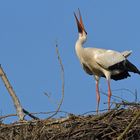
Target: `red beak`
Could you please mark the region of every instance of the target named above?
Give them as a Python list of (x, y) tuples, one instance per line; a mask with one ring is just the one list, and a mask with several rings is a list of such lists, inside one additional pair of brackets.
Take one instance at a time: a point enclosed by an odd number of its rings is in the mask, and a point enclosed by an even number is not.
[(74, 14), (76, 21), (78, 29), (78, 32), (81, 33), (85, 32), (87, 35), (86, 29), (85, 31), (84, 24), (83, 23), (81, 14), (79, 9), (78, 8), (79, 13), (80, 21), (78, 19), (75, 13)]

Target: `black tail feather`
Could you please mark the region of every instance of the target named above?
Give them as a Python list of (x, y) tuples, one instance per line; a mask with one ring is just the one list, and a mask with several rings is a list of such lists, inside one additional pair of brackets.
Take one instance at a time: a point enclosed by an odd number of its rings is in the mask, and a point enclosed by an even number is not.
[(111, 75), (111, 79), (115, 80), (119, 80), (124, 79), (131, 76), (130, 75), (128, 72), (129, 71), (124, 70), (126, 71), (122, 71), (121, 73), (115, 75)]
[(115, 70), (120, 70), (120, 73), (119, 73), (115, 75), (111, 75), (111, 79), (116, 80), (120, 80), (131, 76), (130, 75), (128, 72), (131, 72), (136, 73), (140, 75), (140, 71), (136, 66), (126, 59), (126, 60), (120, 62), (109, 67), (108, 69), (112, 71)]
[(130, 62), (131, 61), (126, 60), (126, 61), (125, 65), (127, 69), (129, 72), (133, 72), (139, 74), (140, 74), (140, 70), (138, 70), (138, 69), (135, 65)]

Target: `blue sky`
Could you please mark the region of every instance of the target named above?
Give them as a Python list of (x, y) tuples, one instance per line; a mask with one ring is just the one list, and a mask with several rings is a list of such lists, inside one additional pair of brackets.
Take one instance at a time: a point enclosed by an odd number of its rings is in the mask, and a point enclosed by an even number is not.
[[(65, 71), (65, 98), (61, 110), (77, 114), (81, 114), (85, 112), (95, 110), (96, 106), (95, 84), (94, 79), (83, 71), (77, 58), (75, 52), (75, 43), (78, 36), (76, 23), (73, 14), (73, 12), (80, 8), (85, 26), (86, 30), (88, 33), (88, 39), (84, 47), (96, 47), (117, 50), (117, 51), (132, 50), (133, 52), (129, 59), (132, 62), (140, 69), (140, 59), (139, 55), (140, 51), (140, 0), (131, 1), (133, 0), (94, 0), (84, 1), (76, 0), (67, 1), (63, 0), (59, 1), (54, 0), (30, 1), (0, 1), (0, 62), (8, 77), (14, 89), (22, 104), (22, 106), (31, 112), (50, 111), (55, 110), (57, 106), (56, 102), (60, 101), (61, 95), (61, 82), (60, 69), (55, 50), (55, 43), (58, 42), (59, 50)], [(1, 115), (15, 113), (12, 101), (2, 81), (0, 81), (0, 109)], [(139, 83), (140, 77), (135, 74), (131, 74), (133, 77), (120, 81), (112, 81), (111, 84), (112, 90), (125, 88), (134, 91), (136, 88), (139, 94), (140, 89)], [(129, 101), (134, 101), (134, 96), (125, 91), (114, 91), (113, 94), (124, 98)], [(100, 80), (100, 89), (105, 92), (107, 91), (107, 85), (105, 79)], [(101, 94), (101, 100), (100, 109), (104, 109), (108, 106), (103, 104), (107, 101), (107, 97)], [(54, 102), (50, 102), (44, 94), (44, 92), (51, 94), (51, 98)]]

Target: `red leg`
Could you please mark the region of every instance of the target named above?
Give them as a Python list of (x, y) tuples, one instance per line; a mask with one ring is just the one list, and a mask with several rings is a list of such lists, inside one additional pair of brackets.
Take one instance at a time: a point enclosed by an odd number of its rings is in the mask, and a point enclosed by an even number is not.
[(99, 88), (98, 84), (99, 86), (98, 81), (96, 81), (96, 94), (97, 104), (96, 111), (98, 115), (99, 104), (100, 102), (100, 97)]
[(111, 90), (110, 84), (110, 80), (108, 80), (108, 110), (110, 110), (110, 101), (112, 93)]

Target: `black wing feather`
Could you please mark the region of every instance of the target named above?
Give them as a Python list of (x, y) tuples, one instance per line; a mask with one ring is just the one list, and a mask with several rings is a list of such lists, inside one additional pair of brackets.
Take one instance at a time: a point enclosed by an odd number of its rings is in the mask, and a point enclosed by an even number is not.
[(116, 75), (111, 75), (111, 79), (115, 80), (119, 80), (124, 79), (131, 76), (130, 75), (128, 72), (129, 71), (122, 71), (122, 72)]
[(120, 62), (116, 64), (109, 67), (108, 69), (111, 70), (120, 70), (120, 73), (119, 73), (115, 75), (111, 75), (111, 79), (118, 80), (124, 79), (125, 78), (130, 77), (130, 74), (127, 72), (133, 72), (139, 74), (140, 74), (140, 72), (136, 66), (126, 59), (126, 60)]

